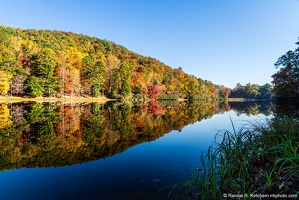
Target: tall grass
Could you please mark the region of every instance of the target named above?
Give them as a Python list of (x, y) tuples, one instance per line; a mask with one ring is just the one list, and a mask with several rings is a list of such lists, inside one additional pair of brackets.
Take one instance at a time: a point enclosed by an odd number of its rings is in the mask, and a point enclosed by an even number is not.
[(250, 194), (294, 194), (298, 193), (299, 189), (299, 124), (297, 120), (286, 118), (273, 118), (248, 124), (236, 130), (232, 121), (233, 131), (221, 131), (216, 134), (215, 142), (210, 146), (207, 152), (201, 154), (201, 159), (202, 169), (197, 168), (192, 174), (188, 174), (188, 178), (177, 185), (183, 194), (184, 199), (225, 199), (225, 194), (243, 195), (248, 194), (248, 199), (251, 199)]

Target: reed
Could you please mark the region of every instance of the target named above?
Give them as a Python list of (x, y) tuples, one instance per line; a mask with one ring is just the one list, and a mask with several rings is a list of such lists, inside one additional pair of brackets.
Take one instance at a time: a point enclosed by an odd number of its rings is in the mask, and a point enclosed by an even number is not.
[(216, 135), (214, 143), (209, 147), (207, 151), (201, 154), (201, 161), (202, 169), (196, 168), (192, 174), (187, 174), (187, 179), (175, 185), (182, 193), (183, 199), (226, 199), (224, 194), (244, 195), (248, 194), (247, 199), (251, 199), (250, 194), (297, 194), (299, 190), (299, 124), (297, 120), (288, 118), (274, 118), (270, 119), (258, 120), (252, 123), (248, 123), (236, 131), (233, 121), (232, 124), (233, 131), (219, 131)]

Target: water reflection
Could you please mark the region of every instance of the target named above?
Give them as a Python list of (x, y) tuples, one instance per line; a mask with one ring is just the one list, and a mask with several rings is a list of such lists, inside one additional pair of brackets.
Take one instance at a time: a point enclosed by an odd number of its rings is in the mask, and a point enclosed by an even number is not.
[(276, 117), (281, 118), (287, 117), (292, 118), (299, 118), (299, 103), (298, 99), (290, 99), (286, 100), (283, 101), (279, 100), (278, 100), (275, 105), (274, 109), (274, 113)]
[(224, 103), (218, 104), (214, 102), (206, 102), (200, 101), (189, 104), (185, 102), (158, 102), (154, 101), (146, 105), (133, 106), (119, 103), (112, 103), (103, 105), (96, 103), (65, 104), (65, 105), (50, 103), (27, 103), (5, 104), (0, 104), (0, 169), (1, 171), (25, 167), (29, 168), (38, 167), (63, 166), (86, 162), (112, 156), (138, 144), (147, 141), (152, 141), (174, 130), (180, 130), (185, 126), (209, 118), (218, 113), (223, 113), (232, 109), (239, 114), (244, 113), (248, 115), (255, 115), (261, 113), (267, 115), (271, 114), (272, 105), (268, 103)]
[(263, 101), (259, 102), (230, 102), (230, 106), (232, 110), (234, 110), (237, 114), (238, 116), (242, 114), (246, 114), (247, 116), (254, 115), (263, 114), (267, 116), (271, 115), (273, 110), (274, 106), (273, 102), (266, 102)]

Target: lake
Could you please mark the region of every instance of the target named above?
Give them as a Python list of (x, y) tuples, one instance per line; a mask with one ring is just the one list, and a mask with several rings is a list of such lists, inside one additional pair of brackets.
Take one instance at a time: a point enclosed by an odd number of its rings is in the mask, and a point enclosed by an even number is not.
[[(219, 130), (232, 130), (231, 118), (237, 128), (256, 120), (260, 121), (272, 116), (273, 105), (269, 102), (234, 102), (217, 104), (213, 102), (193, 102), (195, 103), (160, 101), (162, 102), (151, 102), (145, 105), (128, 105), (120, 103), (108, 103), (103, 105), (96, 103), (30, 103), (0, 104), (0, 198), (4, 200), (17, 200), (24, 199), (33, 200), (98, 199), (110, 200), (159, 199), (167, 199), (173, 185), (186, 178), (187, 172), (192, 173), (200, 164), (200, 154), (210, 146)], [(180, 199), (177, 193), (173, 192), (170, 199)]]

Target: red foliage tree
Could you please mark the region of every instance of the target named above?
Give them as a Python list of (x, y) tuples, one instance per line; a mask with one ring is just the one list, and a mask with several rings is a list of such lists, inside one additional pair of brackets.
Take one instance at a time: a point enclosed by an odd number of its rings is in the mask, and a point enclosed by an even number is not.
[(159, 94), (163, 92), (163, 88), (161, 86), (155, 85), (153, 85), (149, 87), (148, 90), (149, 97), (153, 99), (158, 99)]
[[(55, 73), (59, 79), (58, 83), (59, 85), (59, 93), (65, 95), (65, 94), (69, 95), (72, 91), (72, 81), (73, 81), (70, 74), (70, 70), (66, 68), (64, 69), (60, 66), (56, 68)], [(64, 84), (63, 82), (64, 79)]]
[(26, 72), (30, 72), (31, 70), (31, 55), (27, 54), (22, 54), (24, 55), (21, 55), (18, 59), (22, 67)]

